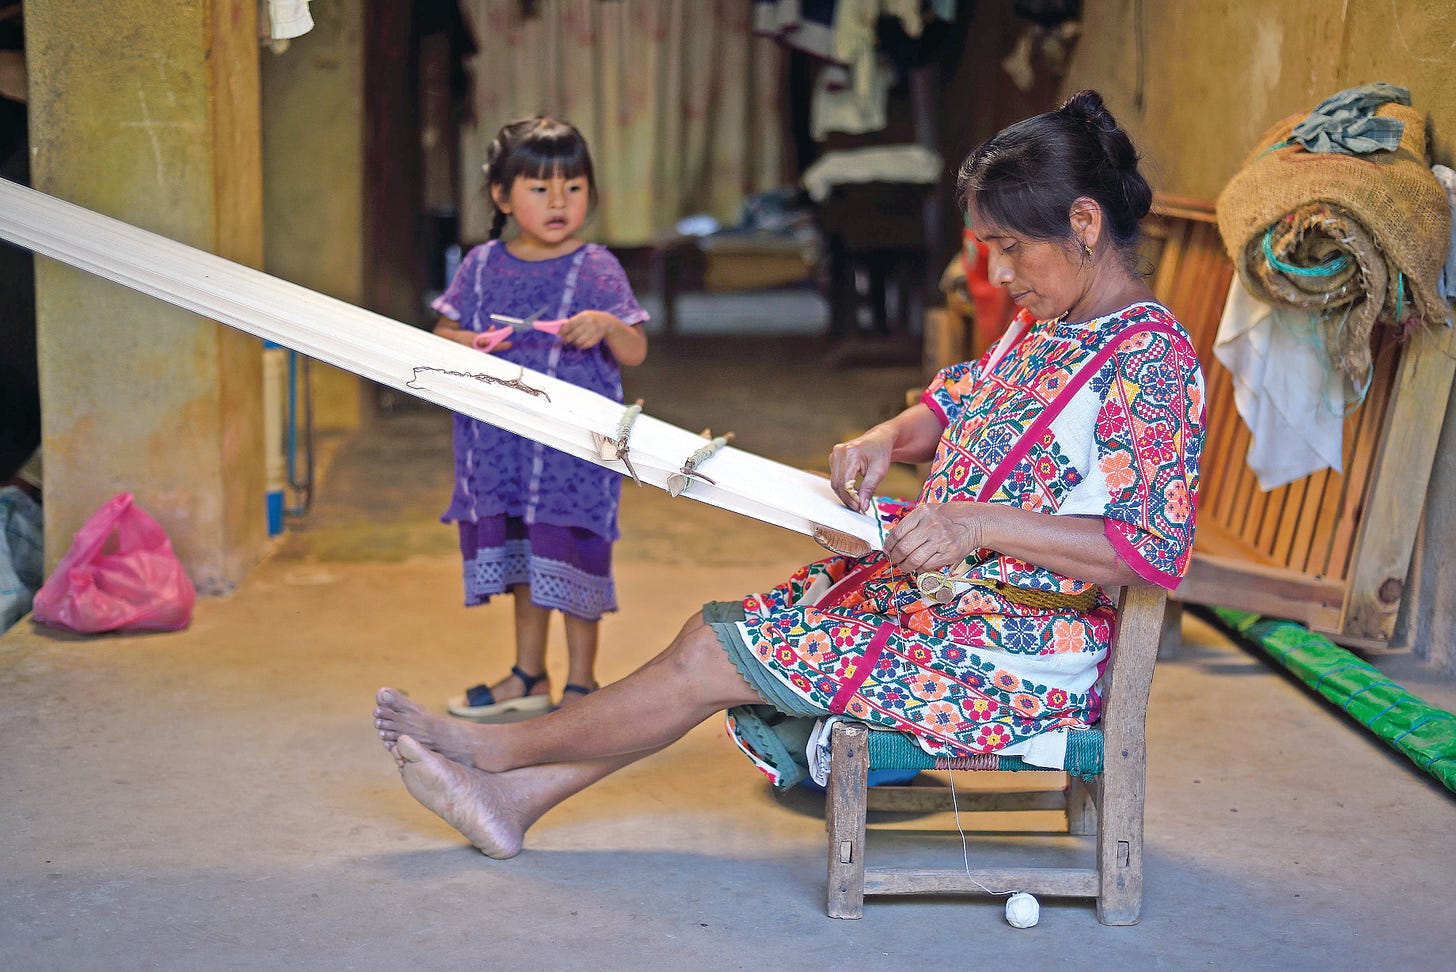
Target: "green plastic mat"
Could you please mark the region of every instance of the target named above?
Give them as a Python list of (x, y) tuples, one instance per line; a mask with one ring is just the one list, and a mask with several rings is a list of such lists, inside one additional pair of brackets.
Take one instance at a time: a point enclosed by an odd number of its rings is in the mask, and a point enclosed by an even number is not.
[(1429, 704), (1386, 677), (1380, 670), (1324, 637), (1297, 623), (1226, 608), (1214, 608), (1211, 613), (1230, 630), (1259, 646), (1302, 681), (1451, 790), (1456, 793), (1456, 714)]

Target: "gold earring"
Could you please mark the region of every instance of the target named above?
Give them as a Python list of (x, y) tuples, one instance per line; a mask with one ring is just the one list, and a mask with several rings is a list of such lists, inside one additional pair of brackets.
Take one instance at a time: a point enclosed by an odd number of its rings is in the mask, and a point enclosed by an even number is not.
[(1092, 246), (1088, 243), (1084, 241), (1084, 248), (1085, 254), (1088, 259), (1091, 259), (1093, 255), (1093, 250)]

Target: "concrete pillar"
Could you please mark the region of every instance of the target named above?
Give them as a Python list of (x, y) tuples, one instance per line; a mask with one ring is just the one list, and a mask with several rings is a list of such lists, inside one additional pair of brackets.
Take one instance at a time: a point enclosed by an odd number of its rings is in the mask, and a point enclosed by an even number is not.
[[(53, 567), (86, 517), (111, 495), (128, 490), (161, 522), (201, 593), (231, 590), (261, 555), (266, 537), (260, 340), (43, 258), (36, 263), (37, 333), (42, 412), (48, 569)], [(31, 103), (32, 182), (37, 189), (253, 267), (262, 265), (257, 0), (208, 0), (160, 5), (148, 0), (29, 0), (24, 7)]]

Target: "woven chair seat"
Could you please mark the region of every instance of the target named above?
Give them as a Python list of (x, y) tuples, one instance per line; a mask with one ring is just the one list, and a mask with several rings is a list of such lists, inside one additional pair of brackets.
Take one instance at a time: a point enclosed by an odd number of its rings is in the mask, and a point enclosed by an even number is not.
[[(869, 769), (874, 770), (965, 770), (1048, 771), (1048, 768), (1027, 763), (1018, 756), (974, 755), (964, 758), (946, 759), (933, 756), (923, 750), (909, 734), (894, 731), (872, 730), (868, 734)], [(1103, 768), (1103, 734), (1099, 728), (1070, 733), (1067, 747), (1065, 771), (1078, 777), (1089, 778), (1101, 773)]]

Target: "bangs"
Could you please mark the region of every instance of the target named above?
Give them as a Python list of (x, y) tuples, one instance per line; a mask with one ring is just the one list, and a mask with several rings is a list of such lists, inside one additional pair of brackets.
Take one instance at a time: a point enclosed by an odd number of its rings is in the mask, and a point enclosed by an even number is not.
[(509, 150), (498, 173), (493, 173), (493, 179), (508, 187), (516, 178), (549, 179), (558, 176), (567, 179), (585, 178), (595, 192), (593, 166), (587, 143), (578, 130), (569, 124), (551, 118), (536, 118), (517, 123), (519, 134), (510, 140)]
[(558, 175), (564, 179), (586, 178), (590, 181), (592, 173), (591, 162), (584, 143), (568, 136), (559, 138), (531, 138), (522, 142), (517, 148), (513, 161), (518, 160), (513, 176), (534, 179), (548, 179)]
[(961, 202), (967, 213), (974, 212), (981, 222), (1024, 239), (1045, 241), (1065, 239), (1071, 232), (1067, 217), (1070, 201), (1055, 180), (1038, 176), (1049, 168), (1044, 164), (1028, 164), (1029, 160), (1049, 154), (1040, 139), (1029, 139), (1027, 144), (1004, 147), (1005, 138), (998, 138), (983, 147), (968, 160), (962, 173)]

